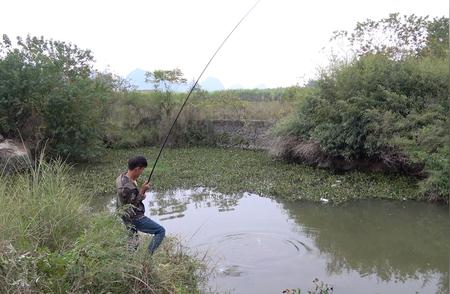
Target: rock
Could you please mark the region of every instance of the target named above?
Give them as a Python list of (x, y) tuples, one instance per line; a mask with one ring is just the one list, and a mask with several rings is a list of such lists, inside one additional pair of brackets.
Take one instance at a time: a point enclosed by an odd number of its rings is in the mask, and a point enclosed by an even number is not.
[(30, 159), (28, 150), (24, 144), (18, 142), (10, 139), (5, 139), (7, 140), (0, 141), (0, 174), (9, 174), (13, 172), (22, 170), (27, 169), (30, 165)]
[(3, 142), (5, 140), (3, 136), (0, 134), (0, 142)]

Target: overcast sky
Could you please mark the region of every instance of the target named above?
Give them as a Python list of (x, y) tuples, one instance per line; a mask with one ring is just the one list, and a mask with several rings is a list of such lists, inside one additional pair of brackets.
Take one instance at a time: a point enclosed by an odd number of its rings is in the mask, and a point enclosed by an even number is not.
[[(32, 0), (1, 0), (0, 33), (6, 33), (11, 37), (29, 34), (71, 42), (93, 51), (97, 68), (102, 70), (108, 68), (112, 72), (125, 76), (134, 69), (141, 68), (147, 70), (180, 68), (185, 74), (186, 78), (193, 79), (197, 77), (217, 47), (242, 16), (256, 1), (252, 0), (227, 1), (221, 0), (175, 0), (155, 1), (111, 0), (107, 1), (83, 0), (70, 1)], [(204, 78), (211, 76), (218, 78), (227, 87), (239, 84), (250, 88), (264, 83), (267, 87), (288, 86), (313, 78), (319, 66), (327, 65), (327, 51), (321, 48), (326, 47), (333, 31), (343, 29), (352, 29), (357, 22), (367, 18), (378, 19), (394, 12), (424, 16), (449, 16), (448, 0), (315, 0), (311, 1), (291, 0), (262, 0), (224, 46), (206, 72)]]

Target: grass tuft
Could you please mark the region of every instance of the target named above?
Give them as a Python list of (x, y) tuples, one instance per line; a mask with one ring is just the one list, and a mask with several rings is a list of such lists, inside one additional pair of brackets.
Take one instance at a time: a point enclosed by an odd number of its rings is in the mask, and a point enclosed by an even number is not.
[(69, 166), (61, 161), (46, 162), (42, 159), (28, 172), (7, 177), (3, 176), (0, 180), (0, 264), (0, 293), (196, 293), (205, 278), (206, 268), (203, 262), (181, 245), (179, 240), (169, 237), (163, 242), (162, 246), (153, 257), (149, 256), (143, 243), (138, 251), (130, 251), (128, 247), (128, 233), (118, 216), (106, 213), (92, 213), (88, 206), (88, 191), (79, 183), (72, 183)]

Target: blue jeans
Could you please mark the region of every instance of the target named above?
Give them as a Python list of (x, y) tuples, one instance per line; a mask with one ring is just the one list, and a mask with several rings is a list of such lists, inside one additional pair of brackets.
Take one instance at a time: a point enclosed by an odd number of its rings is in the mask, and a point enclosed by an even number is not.
[(133, 220), (132, 223), (134, 227), (132, 231), (137, 231), (135, 230), (149, 234), (154, 234), (154, 236), (152, 240), (149, 245), (148, 249), (151, 254), (155, 253), (154, 252), (159, 246), (163, 240), (165, 236), (165, 229), (160, 225), (155, 222), (149, 218), (145, 216), (144, 216), (136, 220)]

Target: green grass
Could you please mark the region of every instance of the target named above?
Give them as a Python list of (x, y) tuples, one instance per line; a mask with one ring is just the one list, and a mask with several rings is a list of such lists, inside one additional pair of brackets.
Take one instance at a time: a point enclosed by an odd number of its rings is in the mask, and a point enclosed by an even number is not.
[[(148, 244), (140, 244), (138, 252), (128, 251), (128, 233), (118, 216), (108, 213), (92, 213), (87, 200), (92, 195), (78, 183), (73, 183), (68, 166), (60, 161), (48, 162), (42, 161), (28, 172), (0, 178), (0, 293), (198, 293), (201, 283), (205, 280), (207, 271), (203, 259), (184, 248), (178, 239), (168, 236), (150, 259), (146, 249)], [(141, 243), (149, 243), (148, 238), (142, 238)]]
[(75, 240), (83, 231), (88, 222), (88, 207), (86, 203), (86, 195), (75, 185), (69, 184), (69, 167), (58, 160), (50, 164), (42, 162), (29, 173), (14, 174), (8, 177), (0, 177), (0, 229), (1, 235), (0, 240), (6, 240), (12, 243), (16, 249), (34, 251), (38, 248), (48, 248), (52, 250), (64, 250), (72, 245)]
[[(338, 203), (354, 199), (369, 198), (402, 199), (420, 199), (417, 182), (409, 178), (398, 176), (389, 176), (377, 173), (351, 172), (339, 175), (327, 170), (322, 170), (306, 166), (276, 161), (264, 152), (235, 149), (205, 148), (189, 148), (165, 149), (152, 179), (154, 189), (160, 191), (176, 188), (187, 188), (201, 186), (213, 188), (222, 193), (236, 193), (248, 191), (271, 197), (281, 197), (293, 200), (301, 199), (305, 200), (318, 201), (322, 198), (326, 198)], [(149, 162), (149, 166), (141, 179), (148, 177), (153, 161), (156, 157), (158, 148), (141, 148), (139, 149), (115, 150), (109, 151), (95, 163), (77, 166), (74, 170), (74, 181), (83, 183), (84, 188), (90, 190), (92, 195), (109, 194), (115, 193), (114, 181), (118, 174), (126, 170), (126, 164), (129, 157), (140, 154), (146, 156)]]

